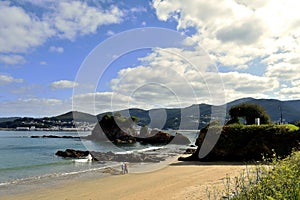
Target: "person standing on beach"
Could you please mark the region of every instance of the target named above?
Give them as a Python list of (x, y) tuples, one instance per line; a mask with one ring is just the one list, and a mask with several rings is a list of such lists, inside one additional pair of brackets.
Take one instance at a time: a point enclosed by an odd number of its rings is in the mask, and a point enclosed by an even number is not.
[(125, 164), (126, 163), (122, 162), (121, 167), (122, 172), (120, 173), (125, 174)]

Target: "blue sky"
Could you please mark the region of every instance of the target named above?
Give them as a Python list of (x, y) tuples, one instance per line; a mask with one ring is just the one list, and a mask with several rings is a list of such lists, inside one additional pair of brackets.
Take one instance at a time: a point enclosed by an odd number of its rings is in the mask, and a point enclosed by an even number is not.
[[(206, 1), (154, 0), (150, 1), (132, 0), (125, 1), (103, 0), (64, 0), (60, 1), (48, 0), (14, 0), (16, 1), (0, 1), (0, 117), (11, 116), (52, 116), (72, 110), (78, 110), (95, 114), (107, 111), (136, 107), (147, 109), (161, 107), (180, 107), (198, 103), (219, 104), (245, 97), (264, 98), (274, 98), (284, 100), (300, 99), (300, 75), (299, 71), (300, 53), (300, 14), (297, 9), (300, 5), (297, 0), (260, 1), (256, 0), (218, 0)], [(97, 74), (91, 85), (88, 78), (96, 74), (87, 74), (85, 79), (80, 79), (90, 58), (89, 55), (107, 41), (115, 41), (127, 31), (138, 29), (151, 32), (148, 27), (163, 28), (160, 36), (148, 36), (154, 45), (150, 48), (133, 49), (122, 56), (116, 55), (101, 75)], [(162, 35), (166, 28), (185, 38), (181, 42), (186, 45), (178, 46), (159, 46), (169, 39)], [(128, 46), (135, 42), (131, 36), (118, 43), (111, 43), (117, 47)], [(107, 46), (104, 52), (110, 52), (114, 47)], [(177, 37), (170, 32), (170, 40)], [(96, 61), (100, 63), (105, 53)], [(100, 70), (95, 63), (95, 73)], [(133, 30), (130, 34), (140, 34)]]

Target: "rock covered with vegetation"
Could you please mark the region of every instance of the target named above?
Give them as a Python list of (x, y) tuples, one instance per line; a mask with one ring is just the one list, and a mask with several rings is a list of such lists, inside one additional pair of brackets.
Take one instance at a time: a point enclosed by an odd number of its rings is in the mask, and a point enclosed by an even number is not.
[[(202, 129), (201, 130), (195, 144), (198, 146), (197, 151), (191, 156), (187, 158), (180, 158), (180, 160), (220, 161), (239, 161), (260, 160), (263, 155), (272, 155), (273, 149), (278, 156), (284, 157), (290, 154), (294, 148), (300, 148), (300, 132), (299, 127), (289, 124), (281, 125), (269, 124), (269, 117), (261, 107), (249, 104), (242, 104), (238, 106), (233, 106), (230, 110), (230, 114), (232, 118), (227, 125), (223, 126), (213, 123)], [(209, 154), (205, 157), (200, 159), (199, 156), (200, 149), (202, 145), (214, 146), (213, 147)], [(254, 118), (261, 117), (263, 125), (254, 125)], [(215, 145), (204, 138), (208, 138), (208, 133), (211, 138), (219, 138)], [(244, 118), (246, 121), (246, 125), (239, 123), (239, 118)]]
[(126, 118), (119, 115), (111, 116), (113, 115), (104, 115), (101, 120), (97, 123), (92, 132), (92, 134), (86, 139), (89, 139), (101, 141), (105, 141), (109, 140), (115, 143), (135, 143), (136, 141), (135, 137), (137, 134), (133, 126), (135, 119), (134, 117)]
[[(200, 160), (214, 161), (214, 160), (237, 161), (261, 160), (262, 155), (272, 155), (273, 149), (276, 153), (276, 154), (283, 157), (288, 155), (292, 152), (293, 148), (298, 148), (300, 143), (300, 133), (299, 128), (293, 125), (263, 125), (259, 126), (255, 125), (241, 125), (237, 124), (233, 125), (229, 125), (222, 127), (218, 126), (214, 126), (209, 128), (210, 130), (209, 134), (220, 134), (219, 140), (218, 140), (212, 151), (204, 158)], [(192, 157), (199, 161), (198, 155), (201, 147), (208, 132), (207, 129), (202, 129), (196, 142), (198, 149)], [(219, 130), (222, 129), (221, 134)]]
[(104, 115), (101, 120), (97, 123), (90, 136), (86, 137), (86, 139), (90, 139), (100, 141), (105, 141), (109, 140), (115, 144), (131, 144), (136, 142), (140, 142), (142, 144), (158, 144), (162, 145), (171, 143), (174, 144), (178, 144), (183, 145), (190, 144), (190, 140), (185, 136), (178, 133), (174, 136), (169, 133), (158, 130), (155, 129), (151, 131), (145, 126), (141, 128), (140, 133), (137, 132), (133, 127), (137, 119), (134, 117), (128, 117), (130, 118), (123, 117), (119, 114), (114, 116), (110, 115)]

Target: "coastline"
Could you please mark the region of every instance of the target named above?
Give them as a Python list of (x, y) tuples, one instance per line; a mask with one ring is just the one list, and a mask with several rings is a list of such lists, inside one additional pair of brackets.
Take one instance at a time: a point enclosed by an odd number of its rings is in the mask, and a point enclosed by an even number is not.
[(207, 199), (206, 189), (208, 188), (211, 191), (223, 189), (223, 179), (228, 175), (233, 177), (239, 175), (242, 170), (246, 168), (246, 165), (241, 163), (233, 163), (215, 162), (211, 163), (195, 162), (184, 162), (172, 160), (165, 161), (172, 163), (166, 166), (162, 163), (140, 165), (134, 164), (129, 166), (129, 174), (123, 175), (119, 175), (120, 167), (117, 167), (113, 170), (106, 173), (91, 173), (87, 176), (80, 177), (80, 176), (70, 177), (61, 181), (53, 181), (50, 185), (49, 183), (39, 184), (39, 188), (34, 188), (34, 184), (28, 189), (14, 194), (4, 195), (0, 198), (5, 200), (20, 199), (28, 200), (31, 199), (46, 199), (50, 200), (63, 199), (121, 199), (125, 200), (134, 199), (194, 199)]

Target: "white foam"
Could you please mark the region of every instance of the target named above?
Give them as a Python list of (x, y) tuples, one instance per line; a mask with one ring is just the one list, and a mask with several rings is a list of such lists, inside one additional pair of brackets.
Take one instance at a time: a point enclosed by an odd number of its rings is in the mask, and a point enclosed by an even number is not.
[(114, 153), (120, 155), (125, 154), (130, 154), (144, 152), (157, 150), (165, 148), (166, 147), (161, 146), (163, 147), (150, 147), (143, 149), (138, 150), (124, 151), (120, 152), (116, 152)]

